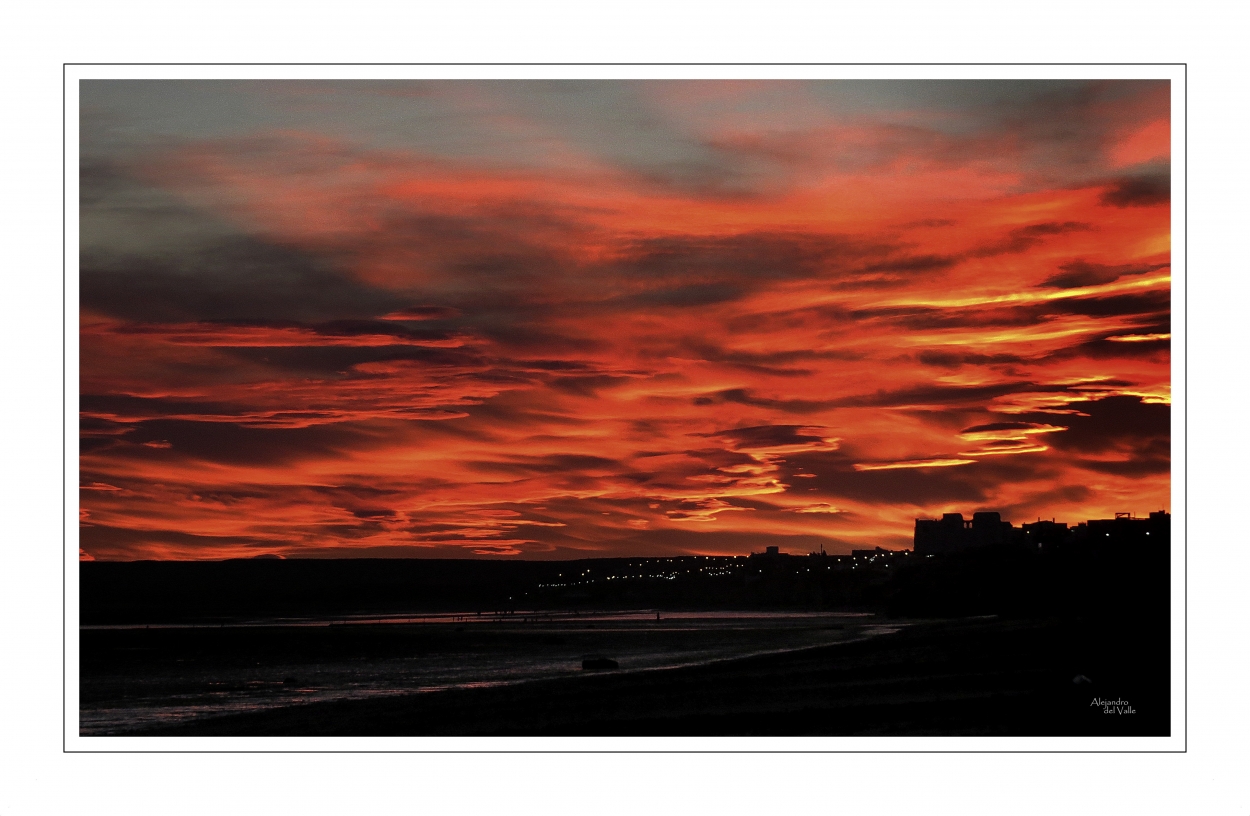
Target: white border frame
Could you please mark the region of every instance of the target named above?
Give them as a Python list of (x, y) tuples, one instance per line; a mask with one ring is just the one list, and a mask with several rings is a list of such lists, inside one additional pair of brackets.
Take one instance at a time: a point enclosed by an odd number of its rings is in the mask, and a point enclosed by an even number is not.
[[(64, 522), (64, 752), (681, 752), (1183, 752), (1187, 750), (1187, 605), (1186, 432), (1187, 132), (1186, 65), (1178, 64), (431, 64), (65, 64), (64, 69)], [(469, 738), (432, 737), (372, 738), (82, 737), (78, 732), (79, 619), (78, 432), (79, 387), (79, 81), (93, 79), (946, 79), (1171, 79), (1172, 358), (1172, 526), (1171, 737), (784, 737), (754, 738), (697, 737), (575, 738), (555, 737)]]

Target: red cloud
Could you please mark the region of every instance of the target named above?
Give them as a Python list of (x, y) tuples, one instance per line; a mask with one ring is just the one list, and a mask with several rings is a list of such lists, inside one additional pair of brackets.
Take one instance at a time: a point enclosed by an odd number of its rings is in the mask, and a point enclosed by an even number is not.
[[(329, 318), (298, 319), (299, 287), (240, 277), (211, 249), (184, 249), (178, 285), (203, 287), (181, 302), (177, 290), (156, 293), (189, 313), (187, 319), (134, 319), (139, 307), (84, 305), (81, 336), (83, 543), (98, 558), (215, 558), (265, 552), (281, 554), (606, 555), (643, 551), (646, 541), (681, 542), (692, 551), (756, 548), (771, 536), (823, 536), (843, 542), (906, 544), (914, 515), (938, 513), (942, 501), (1031, 509), (1036, 496), (1065, 497), (1037, 511), (1078, 520), (1129, 507), (1166, 506), (1170, 484), (1157, 449), (1123, 440), (1113, 461), (1061, 449), (1070, 422), (1100, 398), (1162, 404), (1169, 400), (1169, 215), (1165, 206), (1107, 206), (1114, 167), (1165, 157), (1157, 109), (1098, 112), (1110, 122), (1106, 166), (1083, 169), (1084, 181), (1042, 184), (1050, 136), (1006, 128), (954, 137), (917, 110), (914, 124), (793, 121), (779, 134), (744, 116), (717, 127), (691, 113), (713, 155), (748, 178), (740, 188), (672, 184), (589, 155), (551, 152), (546, 167), (493, 165), (411, 151), (359, 149), (340, 139), (290, 132), (182, 147), (144, 169), (145, 179), (262, 243), (315, 261), (347, 291), (365, 293)], [(248, 317), (195, 316), (208, 297)]]

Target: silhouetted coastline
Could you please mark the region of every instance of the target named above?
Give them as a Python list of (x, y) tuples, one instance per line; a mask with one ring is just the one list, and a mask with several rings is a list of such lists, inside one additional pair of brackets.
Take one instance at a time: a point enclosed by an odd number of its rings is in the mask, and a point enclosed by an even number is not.
[[(1080, 620), (978, 618), (917, 624), (892, 635), (837, 645), (670, 670), (628, 673), (612, 672), (493, 688), (467, 688), (371, 700), (316, 703), (197, 721), (141, 733), (172, 736), (453, 736), (778, 736), (825, 735), (1142, 736), (1167, 734), (1170, 725), (1165, 663), (1156, 662), (1148, 645), (1124, 633), (1092, 628)], [(1134, 715), (1110, 714), (1090, 702), (1100, 694), (1133, 702)], [(1094, 677), (1089, 685), (1072, 682), (1077, 677)]]
[[(302, 661), (350, 659), (365, 667), (412, 654), (455, 654), (459, 643), (494, 641), (520, 651), (571, 650), (609, 640), (585, 640), (617, 610), (637, 610), (629, 638), (664, 637), (663, 611), (707, 610), (861, 615), (846, 626), (899, 620), (900, 631), (864, 639), (849, 631), (822, 639), (790, 634), (782, 653), (733, 658), (734, 649), (759, 651), (772, 635), (766, 620), (750, 642), (717, 653), (704, 647), (727, 635), (701, 631), (704, 663), (676, 668), (607, 670), (619, 654), (571, 655), (568, 664), (593, 667), (578, 677), (542, 677), (528, 681), (363, 699), (310, 702), (150, 728), (144, 733), (197, 734), (861, 734), (1168, 734), (1169, 725), (1169, 536), (1161, 522), (1126, 518), (1058, 534), (1057, 526), (1018, 531), (935, 552), (863, 550), (848, 556), (790, 555), (773, 550), (751, 556), (606, 559), (565, 562), (424, 560), (82, 563), (82, 680), (86, 700), (126, 694), (124, 677), (160, 670), (175, 679), (180, 666), (211, 667), (254, 662), (265, 681), (298, 692)], [(1132, 714), (1105, 713), (1093, 700), (1130, 700)], [(346, 626), (295, 631), (275, 627), (312, 619)], [(568, 702), (557, 710), (541, 702), (546, 694)], [(670, 648), (654, 640), (652, 653)]]

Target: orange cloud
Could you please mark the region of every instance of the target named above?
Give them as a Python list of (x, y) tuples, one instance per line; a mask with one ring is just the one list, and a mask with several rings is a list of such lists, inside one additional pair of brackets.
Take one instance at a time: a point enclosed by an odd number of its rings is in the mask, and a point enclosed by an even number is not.
[[(1155, 188), (1126, 190), (1116, 168), (1162, 157), (1157, 99), (1068, 110), (1074, 120), (1101, 123), (1089, 151), (1071, 152), (1052, 128), (1005, 128), (993, 114), (943, 131), (947, 110), (818, 115), (782, 101), (808, 97), (805, 85), (767, 90), (782, 113), (762, 113), (758, 86), (685, 86), (650, 89), (639, 96), (688, 152), (676, 181), (646, 155), (625, 161), (558, 138), (525, 159), (485, 161), (431, 148), (363, 147), (343, 135), (288, 129), (230, 139), (191, 139), (137, 166), (131, 183), (159, 191), (169, 210), (133, 228), (151, 247), (107, 246), (84, 253), (80, 383), (83, 543), (98, 559), (400, 554), (559, 557), (667, 552), (744, 552), (789, 535), (828, 542), (831, 553), (860, 544), (907, 545), (915, 516), (981, 508), (1084, 520), (1127, 507), (1162, 507), (1170, 496), (1165, 416), (1170, 397), (1170, 217)], [(509, 116), (485, 126), (543, 134), (545, 123)], [(130, 213), (121, 197), (106, 214)]]

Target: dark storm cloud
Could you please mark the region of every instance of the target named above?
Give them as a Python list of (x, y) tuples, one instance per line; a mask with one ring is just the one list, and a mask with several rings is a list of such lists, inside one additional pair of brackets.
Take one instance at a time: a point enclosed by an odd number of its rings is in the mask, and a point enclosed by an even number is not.
[(1170, 444), (1165, 440), (1156, 439), (1138, 449), (1132, 451), (1128, 458), (1117, 460), (1076, 459), (1075, 463), (1080, 467), (1097, 472), (1128, 478), (1138, 479), (1169, 473), (1171, 469)]
[(397, 511), (387, 508), (373, 508), (357, 507), (355, 508), (347, 508), (350, 513), (357, 518), (370, 521), (383, 521), (392, 519), (398, 516)]
[(125, 194), (134, 183), (119, 164), (104, 159), (82, 156), (79, 165), (79, 202), (81, 207), (87, 208), (105, 201), (114, 196)]
[(837, 402), (828, 400), (822, 401), (799, 399), (774, 399), (755, 396), (749, 389), (737, 388), (720, 391), (710, 395), (694, 398), (693, 405), (709, 405), (727, 402), (777, 410), (786, 413), (814, 413), (835, 406)]
[(1080, 176), (1096, 176), (1101, 169), (1104, 151), (1112, 146), (1122, 127), (1139, 122), (1144, 115), (1168, 116), (1170, 82), (1163, 80), (1101, 81), (1071, 82), (1032, 81), (1020, 84), (1030, 86), (1030, 90), (1003, 96), (985, 116), (998, 119), (1001, 136), (1007, 145), (1024, 145), (1033, 171), (1057, 184)]
[(461, 315), (460, 310), (444, 306), (422, 305), (424, 306), (411, 306), (402, 308), (383, 316), (384, 319), (393, 320), (416, 321), (449, 319)]
[(500, 379), (501, 372), (490, 373), (484, 370), (489, 363), (482, 355), (470, 349), (438, 348), (405, 345), (381, 346), (311, 346), (251, 346), (221, 347), (220, 351), (242, 360), (264, 364), (281, 369), (292, 375), (343, 376), (369, 376), (350, 372), (353, 367), (367, 363), (406, 362), (418, 363), (430, 369), (475, 370), (475, 377)]
[(994, 365), (1017, 364), (1027, 362), (1027, 358), (1019, 355), (1009, 354), (993, 354), (961, 353), (932, 350), (926, 350), (919, 353), (916, 359), (924, 365), (946, 368), (957, 368), (964, 365)]
[(465, 462), (468, 466), (481, 471), (521, 474), (555, 474), (560, 473), (574, 475), (586, 471), (627, 471), (631, 468), (627, 464), (611, 459), (597, 456), (566, 454), (553, 454), (543, 456), (521, 457), (513, 456), (500, 460)]
[(737, 449), (748, 449), (771, 448), (789, 446), (799, 446), (824, 442), (823, 436), (802, 432), (809, 429), (806, 425), (763, 425), (731, 429), (708, 433), (692, 434), (699, 437), (724, 439), (732, 443)]
[(1003, 439), (1001, 440), (995, 440), (980, 442), (981, 449), (1011, 449), (1018, 448), (1021, 443), (1021, 439)]
[[(792, 232), (751, 232), (728, 236), (661, 237), (640, 241), (627, 248), (613, 270), (627, 281), (659, 287), (631, 296), (669, 305), (695, 305), (731, 299), (780, 281), (816, 277), (830, 279), (875, 272), (890, 272), (913, 275), (952, 267), (956, 259), (939, 255), (910, 255), (897, 245), (886, 241), (853, 236)], [(680, 282), (679, 287), (661, 282)]]
[[(534, 204), (522, 215), (511, 209), (503, 213), (488, 208), (470, 215), (419, 212), (402, 214), (378, 212), (376, 228), (332, 248), (347, 264), (385, 255), (391, 263), (408, 261), (416, 268), (428, 268), (460, 278), (490, 280), (491, 288), (473, 294), (516, 305), (515, 297), (544, 289), (542, 283), (554, 277), (564, 277), (574, 270), (562, 246), (580, 241), (584, 236), (571, 213)], [(477, 306), (482, 302), (475, 297), (469, 301)], [(467, 292), (461, 287), (457, 287), (462, 297)]]
[(108, 417), (135, 418), (158, 418), (185, 415), (230, 415), (238, 410), (237, 406), (213, 400), (195, 400), (164, 397), (140, 397), (122, 394), (99, 394), (87, 393), (80, 396), (81, 423), (84, 430), (106, 428), (129, 428), (125, 425), (110, 421)]
[(746, 334), (758, 331), (772, 331), (794, 329), (804, 329), (811, 320), (821, 320), (831, 323), (843, 322), (853, 319), (857, 313), (839, 305), (828, 304), (812, 307), (805, 307), (776, 312), (759, 312), (735, 315), (730, 318), (725, 327), (735, 334)]
[(566, 353), (580, 356), (606, 350), (610, 347), (603, 341), (584, 334), (560, 333), (542, 324), (545, 314), (538, 309), (522, 309), (518, 315), (511, 315), (501, 308), (480, 313), (471, 320), (466, 319), (466, 328), (475, 334), (495, 342), (514, 354), (552, 355)]
[(825, 351), (803, 350), (792, 350), (769, 352), (754, 352), (725, 349), (707, 342), (688, 338), (682, 342), (683, 356), (688, 352), (705, 361), (776, 376), (801, 376), (811, 373), (808, 369), (790, 367), (786, 364), (832, 360), (861, 360), (866, 355), (861, 352), (835, 350)]
[(722, 303), (739, 299), (747, 293), (747, 289), (742, 286), (729, 283), (704, 283), (685, 285), (671, 288), (651, 290), (619, 299), (616, 304), (622, 307), (644, 307), (651, 306), (694, 307)]
[(757, 460), (748, 452), (717, 447), (688, 449), (682, 453), (696, 463), (696, 467), (705, 467), (709, 470), (732, 467), (740, 465), (756, 464)]
[(282, 487), (270, 490), (261, 490), (240, 488), (207, 490), (199, 489), (197, 493), (199, 500), (226, 505), (233, 505), (255, 499), (269, 499), (284, 492)]
[[(796, 495), (822, 499), (845, 499), (877, 505), (897, 504), (917, 507), (943, 503), (967, 504), (981, 502), (987, 495), (987, 488), (994, 484), (978, 471), (982, 463), (959, 467), (905, 468), (882, 470), (858, 471), (854, 469), (855, 460), (853, 450), (800, 452), (786, 455), (785, 474)], [(814, 474), (809, 478), (796, 478), (794, 473)]]
[(86, 454), (98, 452), (115, 447), (119, 444), (116, 439), (109, 437), (93, 437), (84, 435), (80, 437), (79, 450), (80, 454)]
[[(1021, 175), (1021, 189), (1036, 189), (1041, 185), (1087, 183), (1105, 173), (1105, 154), (1123, 134), (1122, 128), (1138, 123), (1144, 115), (1167, 116), (1169, 83), (1152, 81), (1049, 81), (996, 82), (931, 80), (915, 83), (859, 81), (807, 85), (808, 105), (818, 110), (829, 104), (825, 129), (781, 128), (751, 135), (732, 133), (704, 142), (731, 163), (797, 175), (813, 167), (812, 155), (831, 142), (839, 145), (836, 153), (824, 156), (824, 166), (850, 172), (882, 171), (904, 156), (911, 162), (961, 166), (972, 162), (1010, 168)], [(891, 114), (904, 99), (942, 113), (933, 117), (899, 117)], [(870, 109), (874, 116), (861, 118)]]
[(1086, 341), (1061, 350), (1054, 355), (1056, 359), (1079, 357), (1100, 360), (1131, 359), (1152, 359), (1170, 353), (1171, 344), (1170, 339), (1166, 338), (1130, 342), (1114, 341), (1100, 338)]
[(404, 303), (396, 294), (368, 287), (320, 259), (291, 248), (273, 245), (249, 236), (237, 235), (191, 246), (173, 255), (155, 249), (151, 254), (117, 254), (85, 249), (81, 261), (81, 303), (84, 308), (135, 321), (220, 320), (330, 320), (354, 317), (367, 318), (386, 313)]
[[(802, 172), (813, 149), (802, 132), (822, 123), (880, 121), (871, 139), (857, 145), (843, 144), (836, 155), (842, 164), (860, 168), (887, 162), (901, 154), (950, 161), (1012, 159), (1040, 171), (1071, 174), (1099, 162), (1106, 141), (1124, 117), (1140, 117), (1144, 108), (1167, 114), (1167, 81), (978, 80), (758, 82), (736, 83), (734, 92), (712, 100), (700, 92), (698, 82), (668, 81), (664, 83), (598, 80), (413, 82), (317, 81), (252, 82), (202, 80), (175, 82), (82, 82), (82, 129), (84, 146), (107, 151), (148, 148), (154, 140), (236, 139), (263, 131), (315, 132), (377, 150), (410, 150), (423, 154), (541, 166), (550, 154), (546, 144), (554, 132), (573, 149), (664, 188), (714, 197), (749, 193), (784, 168)], [(733, 122), (745, 114), (775, 123), (761, 138), (697, 125), (699, 120)], [(675, 118), (665, 106), (675, 104), (695, 118)], [(499, 118), (530, 127), (499, 127)], [(916, 110), (939, 114), (917, 119)]]
[(906, 273), (929, 272), (950, 268), (958, 262), (958, 258), (951, 256), (929, 254), (931, 255), (906, 256), (870, 264), (861, 268), (862, 272), (899, 272)]
[(406, 495), (404, 491), (391, 488), (380, 488), (375, 486), (349, 483), (329, 487), (321, 485), (310, 485), (305, 488), (312, 492), (330, 496), (348, 496), (365, 501), (379, 501)]
[(1153, 175), (1127, 177), (1116, 181), (1100, 198), (1100, 203), (1118, 208), (1152, 206), (1170, 203), (1170, 175), (1161, 173)]
[(573, 360), (517, 359), (516, 363), (517, 367), (528, 370), (536, 370), (546, 372), (557, 372), (567, 374), (573, 372), (590, 374), (597, 371), (597, 367), (589, 363)]
[(635, 378), (625, 376), (600, 375), (591, 375), (587, 376), (565, 377), (554, 378), (548, 382), (548, 386), (564, 392), (581, 396), (594, 396), (601, 391), (613, 388), (625, 384)]
[(845, 292), (849, 292), (869, 290), (881, 290), (895, 288), (901, 288), (912, 281), (906, 277), (895, 275), (882, 275), (873, 277), (859, 277), (835, 282), (830, 285), (831, 290)]
[(967, 257), (982, 258), (1008, 254), (1016, 254), (1025, 252), (1041, 243), (1048, 237), (1074, 232), (1087, 231), (1094, 229), (1093, 225), (1083, 222), (1065, 221), (1063, 222), (1047, 222), (1037, 223), (1013, 229), (1004, 238), (977, 248), (967, 253)]
[[(724, 156), (710, 155), (706, 158), (641, 165), (626, 166), (637, 180), (659, 189), (678, 194), (696, 196), (711, 200), (747, 199), (759, 193), (754, 188), (752, 174), (745, 172), (740, 163), (725, 160)], [(717, 145), (713, 142), (691, 143), (698, 148), (716, 151)]]
[(1083, 503), (1095, 496), (1095, 491), (1084, 485), (1072, 484), (1028, 494), (1024, 500), (1011, 504), (1002, 505), (996, 508), (1001, 514), (1003, 520), (1010, 521), (1018, 525), (1046, 518), (1054, 517), (1056, 521), (1074, 524), (1085, 519), (1055, 517), (1053, 509), (1066, 505)]
[(1171, 330), (1171, 324), (1170, 313), (1141, 314), (1133, 323), (1132, 331), (1143, 334), (1169, 334)]
[(1120, 318), (1122, 326), (1099, 337), (1089, 338), (1052, 352), (1050, 356), (1055, 359), (1070, 359), (1076, 357), (1086, 357), (1094, 359), (1139, 358), (1165, 353), (1170, 349), (1170, 341), (1167, 337), (1127, 342), (1106, 339), (1112, 337), (1154, 334), (1166, 335), (1171, 332), (1170, 320), (1171, 298), (1169, 290), (1086, 298), (1067, 298), (1029, 307), (1024, 310), (1039, 321), (1062, 315), (1080, 315), (1096, 318)]
[(460, 433), (469, 438), (494, 441), (493, 431), (498, 427), (524, 428), (545, 426), (558, 428), (577, 427), (593, 424), (587, 418), (571, 413), (554, 410), (546, 410), (536, 407), (528, 398), (515, 399), (513, 394), (505, 392), (494, 398), (472, 407), (473, 424), (467, 426), (461, 423), (435, 423), (448, 427), (441, 430)]
[(859, 310), (852, 313), (853, 317), (859, 319), (873, 319), (905, 329), (920, 330), (999, 327), (1014, 327), (1034, 325), (1049, 311), (1056, 311), (1062, 308), (1053, 306), (1004, 306), (993, 304), (984, 306), (958, 309), (914, 306)]
[(214, 215), (191, 208), (170, 195), (139, 182), (118, 165), (91, 161), (84, 163), (81, 216), (81, 305), (86, 309), (137, 321), (220, 320), (279, 320), (318, 321), (373, 317), (411, 304), (391, 293), (363, 284), (329, 259), (243, 233)]
[[(110, 437), (119, 435), (129, 430), (129, 425), (123, 422), (118, 422), (109, 417), (89, 414), (87, 408), (82, 408), (84, 398), (89, 401), (95, 395), (82, 395), (80, 399), (80, 412), (79, 421), (80, 433), (85, 437)], [(112, 414), (112, 411), (101, 411), (100, 413)], [(142, 398), (124, 397), (123, 399), (140, 399)], [(84, 404), (90, 405), (92, 403), (88, 402)]]
[(81, 545), (98, 558), (122, 560), (131, 560), (136, 539), (186, 547), (191, 551), (211, 551), (215, 547), (226, 545), (245, 548), (274, 547), (273, 541), (259, 541), (250, 536), (232, 535), (217, 536), (198, 534), (176, 529), (148, 529), (138, 530), (94, 523), (80, 527)]
[(862, 246), (850, 239), (826, 235), (760, 232), (728, 236), (665, 236), (640, 241), (631, 247), (620, 263), (621, 271), (631, 277), (661, 280), (687, 280), (709, 274), (748, 278), (782, 279), (811, 275), (831, 260), (860, 257), (879, 248)]
[(891, 391), (880, 391), (876, 393), (845, 398), (834, 401), (838, 407), (890, 407), (908, 405), (958, 405), (979, 402), (1014, 393), (1045, 392), (1059, 392), (1067, 390), (1065, 386), (1053, 386), (1021, 381), (975, 386), (957, 386), (923, 385)]
[(367, 431), (347, 424), (321, 425), (298, 428), (255, 428), (227, 422), (203, 422), (186, 420), (159, 419), (142, 421), (122, 438), (141, 447), (153, 442), (161, 446), (154, 455), (170, 455), (238, 465), (260, 465), (289, 464), (312, 458), (332, 457), (344, 451), (369, 447), (378, 441)]
[(1170, 291), (1162, 290), (1139, 293), (1122, 294), (1100, 297), (1065, 298), (1061, 300), (1055, 300), (1034, 308), (1038, 314), (1078, 314), (1093, 317), (1119, 317), (1136, 315), (1165, 317), (1170, 314), (1171, 300)]
[(1074, 288), (1091, 286), (1114, 282), (1124, 276), (1140, 275), (1168, 267), (1167, 263), (1153, 264), (1134, 264), (1108, 265), (1079, 260), (1060, 265), (1061, 273), (1051, 276), (1041, 283), (1041, 287)]
[[(248, 319), (244, 320), (212, 320), (181, 324), (135, 323), (113, 328), (114, 333), (124, 335), (170, 335), (177, 342), (180, 336), (199, 334), (203, 343), (221, 347), (231, 347), (232, 329), (251, 330), (291, 330), (306, 334), (310, 345), (316, 345), (319, 338), (385, 338), (398, 344), (407, 343), (436, 345), (441, 344), (452, 345), (460, 339), (456, 333), (423, 328), (412, 328), (390, 320), (343, 319), (314, 323), (305, 323), (289, 320)], [(254, 335), (236, 339), (237, 346), (283, 346), (292, 345), (288, 339), (277, 338), (266, 345), (264, 331), (259, 331)]]
[(403, 327), (389, 321), (359, 319), (355, 320), (344, 319), (313, 324), (306, 327), (316, 334), (327, 337), (386, 336), (393, 337), (398, 340), (408, 340), (418, 342), (435, 342), (452, 340), (455, 336), (449, 332)]
[[(1171, 425), (1170, 406), (1166, 404), (1148, 403), (1131, 396), (1114, 396), (1096, 400), (1069, 403), (1066, 407), (1081, 413), (1063, 415), (1061, 422), (1069, 428), (1066, 432), (1047, 434), (1047, 443), (1059, 450), (1077, 453), (1100, 453), (1124, 446), (1148, 446), (1158, 440), (1170, 440)], [(1054, 422), (1055, 416), (1046, 414), (1022, 415), (1022, 419), (1042, 423)]]
[(735, 403), (799, 414), (812, 413), (838, 407), (896, 407), (910, 405), (957, 405), (978, 402), (1014, 393), (1037, 392), (1060, 392), (1068, 390), (1066, 386), (1051, 386), (1028, 382), (1006, 382), (980, 386), (954, 386), (924, 385), (890, 391), (886, 391), (827, 400), (775, 399), (757, 396), (747, 388), (728, 389), (696, 398), (694, 405), (710, 405), (725, 402)]

